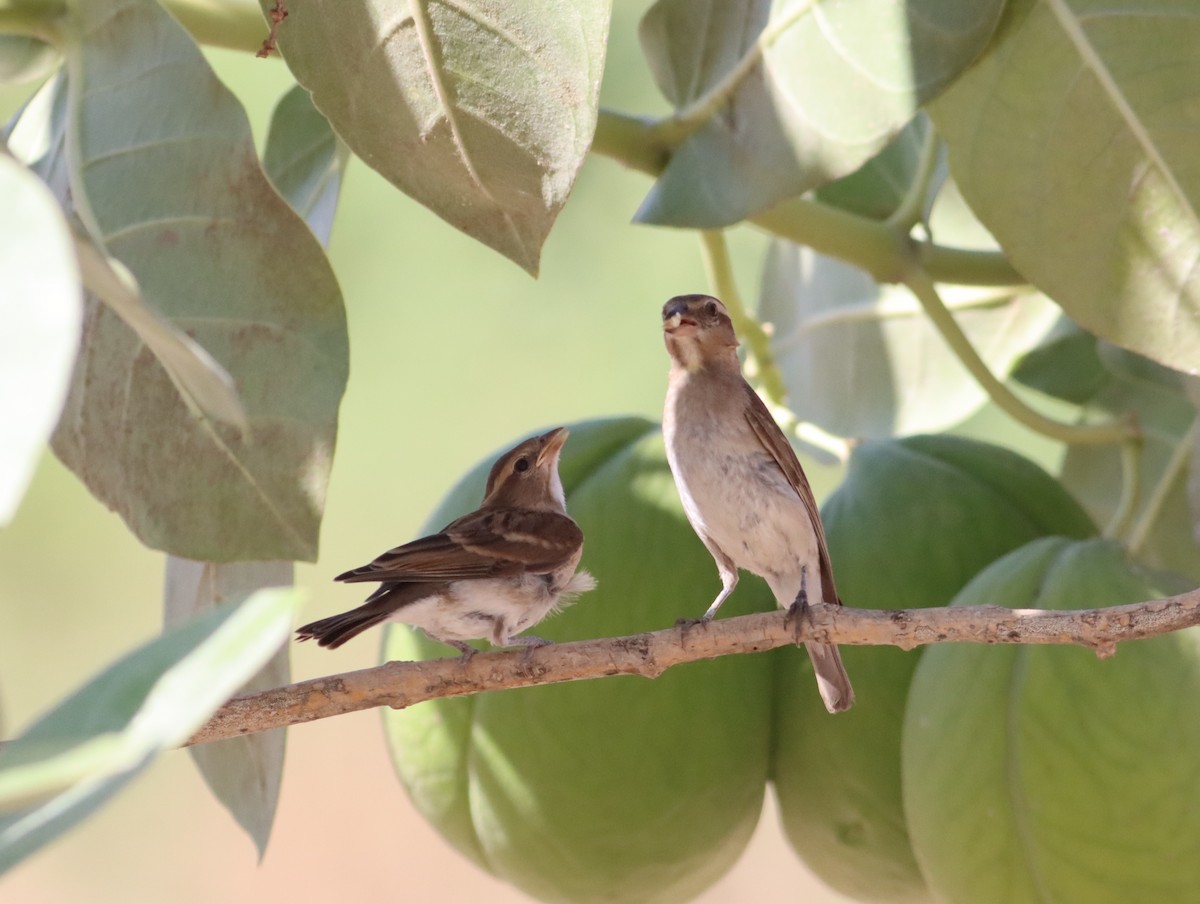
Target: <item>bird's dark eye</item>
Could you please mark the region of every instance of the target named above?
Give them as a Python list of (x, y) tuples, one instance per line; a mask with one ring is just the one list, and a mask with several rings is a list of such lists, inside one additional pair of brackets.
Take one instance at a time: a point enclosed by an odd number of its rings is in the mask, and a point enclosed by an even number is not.
[(530, 466), (530, 461), (526, 458), (522, 457), (517, 460), (514, 465), (514, 470), (519, 473), (522, 473), (528, 470)]
[(715, 301), (709, 301), (705, 306), (706, 313), (710, 316), (716, 316), (718, 312), (718, 307)]

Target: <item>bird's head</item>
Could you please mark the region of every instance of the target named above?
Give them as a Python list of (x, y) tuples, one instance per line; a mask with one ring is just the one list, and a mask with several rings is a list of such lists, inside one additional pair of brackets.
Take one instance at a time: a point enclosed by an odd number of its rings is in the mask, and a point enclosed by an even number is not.
[(487, 480), (484, 504), (566, 512), (565, 496), (558, 470), (559, 456), (569, 434), (565, 427), (558, 427), (544, 434), (527, 439), (501, 456), (492, 467)]
[(675, 296), (664, 305), (662, 313), (665, 344), (673, 360), (688, 371), (693, 371), (719, 361), (736, 363), (735, 351), (739, 344), (727, 309), (717, 298), (701, 294)]

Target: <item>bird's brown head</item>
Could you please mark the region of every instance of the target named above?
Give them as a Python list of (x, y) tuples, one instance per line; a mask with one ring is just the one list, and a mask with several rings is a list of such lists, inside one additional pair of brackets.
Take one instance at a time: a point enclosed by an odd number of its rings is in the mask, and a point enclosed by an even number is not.
[(569, 434), (565, 427), (559, 427), (544, 434), (527, 439), (504, 454), (494, 464), (489, 474), (485, 492), (484, 505), (499, 505), (541, 510), (565, 511), (565, 496), (558, 470), (559, 456)]
[(665, 344), (673, 360), (689, 372), (718, 363), (737, 365), (736, 350), (739, 344), (728, 311), (717, 298), (701, 294), (675, 296), (664, 305), (662, 313)]

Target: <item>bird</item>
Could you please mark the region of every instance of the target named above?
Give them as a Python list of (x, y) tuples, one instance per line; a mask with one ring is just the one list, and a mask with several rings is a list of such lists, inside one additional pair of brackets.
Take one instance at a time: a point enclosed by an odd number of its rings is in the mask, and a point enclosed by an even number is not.
[[(765, 578), (779, 606), (796, 613), (811, 602), (840, 605), (823, 527), (811, 488), (792, 447), (760, 398), (743, 377), (736, 351), (739, 343), (725, 304), (710, 295), (693, 294), (672, 297), (662, 309), (664, 341), (671, 360), (662, 427), (668, 461), (687, 519), (715, 561), (722, 584), (721, 591), (699, 621), (709, 623), (738, 582), (740, 568)], [(830, 713), (845, 711), (854, 703), (854, 692), (836, 646), (810, 641), (804, 643), (812, 660), (820, 695)]]
[(490, 470), (481, 507), (451, 522), (439, 532), (389, 550), (366, 565), (339, 574), (334, 580), (342, 582), (382, 582), (360, 607), (298, 628), (297, 640), (315, 639), (321, 647), (335, 648), (372, 626), (392, 620), (421, 628), (430, 637), (460, 651), (464, 662), (476, 652), (466, 641), (485, 638), (497, 647), (522, 645), (530, 649), (550, 642), (521, 633), (597, 585), (590, 573), (578, 569), (583, 547), (583, 532), (569, 516), (557, 463), (569, 431), (563, 426), (523, 441), (499, 457)]

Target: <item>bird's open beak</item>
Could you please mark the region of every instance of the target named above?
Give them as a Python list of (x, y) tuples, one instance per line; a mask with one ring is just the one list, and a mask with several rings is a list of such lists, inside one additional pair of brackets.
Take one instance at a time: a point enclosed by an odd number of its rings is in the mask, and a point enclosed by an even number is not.
[(544, 461), (556, 459), (569, 435), (569, 431), (564, 426), (551, 430), (539, 438), (544, 444), (538, 455), (537, 461), (540, 466)]
[(682, 304), (675, 304), (665, 310), (663, 318), (663, 329), (666, 334), (674, 336), (678, 334), (683, 336), (692, 335), (698, 330), (698, 322), (687, 316), (687, 307)]

